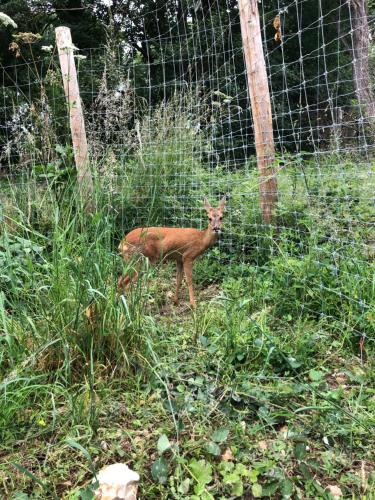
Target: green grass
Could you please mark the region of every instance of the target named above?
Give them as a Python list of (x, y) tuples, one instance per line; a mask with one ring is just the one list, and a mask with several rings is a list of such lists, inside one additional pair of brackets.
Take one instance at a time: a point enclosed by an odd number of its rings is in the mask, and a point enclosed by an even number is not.
[[(20, 185), (3, 183), (0, 246), (0, 490), (4, 498), (91, 498), (88, 488), (95, 470), (119, 460), (128, 463), (141, 474), (140, 497), (145, 498), (333, 498), (328, 487), (339, 486), (345, 498), (372, 498), (375, 492), (373, 468), (374, 440), (371, 428), (374, 424), (374, 290), (372, 186), (365, 183), (368, 166), (349, 163), (336, 168), (328, 163), (322, 177), (313, 165), (307, 165), (305, 180), (291, 163), (279, 176), (280, 200), (275, 228), (262, 227), (259, 215), (255, 171), (232, 172), (220, 168), (212, 179), (202, 166), (185, 164), (191, 182), (182, 182), (177, 203), (167, 185), (151, 185), (160, 170), (163, 182), (167, 181), (166, 166), (180, 159), (173, 157), (173, 136), (167, 161), (158, 151), (152, 164), (155, 169), (141, 198), (135, 188), (140, 181), (139, 172), (130, 166), (125, 177), (120, 166), (110, 187), (105, 174), (96, 190), (97, 213), (85, 215), (69, 182), (47, 185), (32, 178)], [(185, 287), (180, 306), (172, 306), (170, 298), (175, 278), (172, 266), (145, 269), (131, 295), (116, 300), (117, 276), (126, 269), (116, 253), (118, 238), (137, 223), (137, 217), (159, 223), (200, 225), (200, 195), (207, 189), (213, 198), (224, 191), (230, 194), (223, 241), (195, 264), (195, 277), (199, 306), (195, 313), (189, 309)], [(145, 203), (151, 191), (156, 197), (149, 214)]]

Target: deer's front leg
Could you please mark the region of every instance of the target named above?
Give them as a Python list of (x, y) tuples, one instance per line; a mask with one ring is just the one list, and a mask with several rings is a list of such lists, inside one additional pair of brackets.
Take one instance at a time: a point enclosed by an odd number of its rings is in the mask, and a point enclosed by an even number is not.
[(135, 283), (138, 279), (138, 271), (134, 269), (134, 274), (130, 277), (128, 273), (119, 277), (118, 282), (117, 296), (118, 296), (122, 293), (127, 292), (131, 284), (131, 283)]
[(118, 284), (117, 282), (118, 288), (118, 292), (119, 294), (122, 289), (122, 291), (126, 291), (128, 287), (130, 281), (130, 277), (126, 274), (127, 275), (123, 275), (118, 278)]
[(174, 299), (174, 302), (177, 306), (179, 299), (179, 291), (183, 276), (183, 266), (182, 262), (178, 261), (176, 262), (177, 266), (177, 270), (176, 285), (176, 291)]
[(183, 265), (185, 275), (188, 286), (189, 292), (190, 303), (193, 308), (196, 308), (196, 304), (194, 296), (193, 285), (193, 276), (192, 274), (193, 260), (187, 259), (189, 260), (184, 260)]

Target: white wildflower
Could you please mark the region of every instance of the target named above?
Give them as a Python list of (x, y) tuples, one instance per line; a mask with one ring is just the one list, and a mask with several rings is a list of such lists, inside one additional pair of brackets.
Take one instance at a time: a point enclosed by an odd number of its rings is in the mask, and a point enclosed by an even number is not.
[(61, 47), (61, 50), (68, 51), (73, 50), (71, 51), (79, 50), (72, 42), (71, 44), (67, 44)]
[(13, 28), (17, 28), (17, 24), (7, 15), (4, 13), (0, 12), (0, 24), (4, 25), (5, 26), (12, 26)]
[(53, 45), (50, 45), (46, 46), (42, 46), (41, 49), (42, 51), (47, 52), (51, 52), (53, 49)]

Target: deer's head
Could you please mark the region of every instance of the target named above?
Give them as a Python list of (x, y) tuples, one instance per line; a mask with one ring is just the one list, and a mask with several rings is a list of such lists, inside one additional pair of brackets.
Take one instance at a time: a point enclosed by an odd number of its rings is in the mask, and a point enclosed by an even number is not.
[(207, 213), (209, 220), (209, 227), (215, 234), (220, 234), (221, 230), (222, 222), (222, 216), (225, 208), (226, 196), (225, 196), (220, 200), (218, 208), (213, 208), (210, 204), (206, 197), (204, 200), (204, 207)]

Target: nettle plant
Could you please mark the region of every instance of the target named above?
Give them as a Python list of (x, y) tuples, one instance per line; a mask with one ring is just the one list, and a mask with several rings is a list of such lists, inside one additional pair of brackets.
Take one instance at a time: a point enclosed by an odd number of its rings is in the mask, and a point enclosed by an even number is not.
[(21, 291), (26, 292), (31, 287), (34, 280), (36, 268), (42, 264), (44, 259), (43, 257), (44, 247), (37, 243), (35, 243), (30, 240), (3, 230), (0, 236), (0, 289), (7, 292), (7, 295), (12, 294), (16, 297)]

